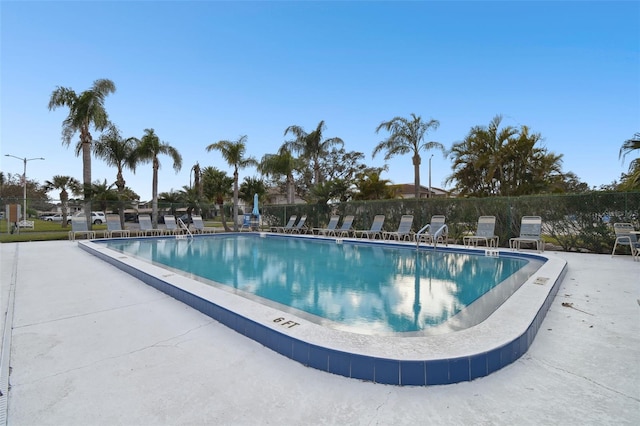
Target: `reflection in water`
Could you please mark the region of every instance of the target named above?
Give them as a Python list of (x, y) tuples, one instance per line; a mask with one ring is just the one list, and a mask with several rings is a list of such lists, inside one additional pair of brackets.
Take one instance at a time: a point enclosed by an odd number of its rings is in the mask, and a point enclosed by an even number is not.
[(441, 324), (498, 284), (522, 268), (528, 261), (521, 258), (490, 257), (456, 253), (384, 247), (373, 245), (339, 244), (328, 241), (312, 241), (294, 238), (260, 238), (254, 235), (229, 235), (210, 238), (180, 239), (116, 240), (105, 242), (111, 248), (141, 258), (177, 269), (337, 322), (354, 326), (364, 325), (372, 331), (417, 331)]

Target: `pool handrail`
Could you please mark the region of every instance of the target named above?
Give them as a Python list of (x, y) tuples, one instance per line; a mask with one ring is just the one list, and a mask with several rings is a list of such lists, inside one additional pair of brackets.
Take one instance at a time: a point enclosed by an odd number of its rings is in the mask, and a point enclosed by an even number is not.
[[(438, 242), (440, 239), (440, 237), (448, 235), (448, 225), (444, 224), (432, 235), (433, 247), (435, 251)], [(416, 250), (418, 250), (421, 239), (421, 235), (425, 235), (425, 231), (429, 230), (431, 224), (427, 224), (417, 232), (415, 236), (416, 246)], [(446, 238), (445, 240), (444, 240), (446, 245)]]
[(434, 248), (440, 238), (447, 246), (448, 227), (446, 227), (446, 219), (444, 215), (433, 215), (429, 224), (422, 228), (420, 233), (415, 235), (415, 239), (418, 244), (423, 241), (428, 244), (434, 243)]
[(189, 228), (179, 216), (176, 220), (178, 227), (183, 229), (189, 237), (193, 239), (193, 235), (190, 230)]

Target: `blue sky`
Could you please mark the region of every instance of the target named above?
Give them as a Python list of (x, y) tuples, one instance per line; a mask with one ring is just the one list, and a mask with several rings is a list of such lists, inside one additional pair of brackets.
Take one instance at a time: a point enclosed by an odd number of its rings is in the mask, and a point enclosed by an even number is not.
[[(58, 86), (70, 87), (79, 92), (88, 89), (96, 78), (110, 78), (118, 90), (105, 101), (109, 116), (125, 136), (141, 137), (145, 128), (153, 128), (160, 138), (177, 148), (183, 156), (183, 170), (176, 175), (167, 156), (160, 159), (159, 191), (177, 190), (189, 183), (191, 167), (196, 163), (232, 172), (217, 152), (206, 152), (205, 146), (223, 139), (234, 140), (246, 134), (248, 154), (259, 160), (265, 153), (274, 153), (285, 140), (284, 129), (297, 124), (311, 132), (322, 119), (326, 124), (325, 136), (343, 138), (346, 150), (364, 152), (367, 165), (383, 166), (383, 153), (371, 158), (372, 149), (387, 135), (374, 133), (380, 122), (413, 113), (440, 121), (440, 127), (427, 136), (448, 148), (465, 137), (474, 125), (487, 125), (495, 115), (503, 115), (503, 125), (526, 125), (543, 137), (546, 149), (563, 156), (563, 171), (572, 171), (591, 186), (608, 185), (628, 169), (629, 159), (623, 163), (617, 156), (622, 142), (640, 131), (640, 2), (479, 2), (324, 2), (197, 2), (133, 1), (109, 2), (1, 1), (0, 66), (1, 171), (22, 174), (22, 161), (3, 156), (45, 157), (45, 161), (28, 162), (27, 177), (43, 182), (60, 173), (82, 179), (82, 160), (61, 144), (61, 124), (68, 111), (64, 108), (49, 112), (47, 105), (51, 92)], [(451, 160), (435, 152), (422, 152), (421, 183), (428, 184), (428, 158), (432, 153), (432, 185), (440, 188), (451, 173)], [(127, 184), (146, 200), (151, 196), (151, 164), (124, 173)], [(397, 183), (413, 182), (411, 156), (394, 157), (382, 177)], [(93, 179), (115, 181), (115, 170), (93, 159)], [(259, 176), (254, 169), (244, 169), (239, 176)]]

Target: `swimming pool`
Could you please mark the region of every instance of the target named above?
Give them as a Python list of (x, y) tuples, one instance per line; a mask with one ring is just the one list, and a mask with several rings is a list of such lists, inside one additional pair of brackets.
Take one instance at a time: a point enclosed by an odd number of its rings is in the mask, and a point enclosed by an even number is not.
[[(429, 264), (449, 264), (447, 269), (455, 271), (473, 255), (484, 251), (455, 248), (416, 251), (414, 246), (373, 242), (358, 244), (347, 239), (320, 243), (309, 237), (262, 236), (245, 234), (239, 239), (228, 235), (198, 236), (190, 241), (170, 237), (125, 239), (152, 255), (155, 250), (155, 264), (128, 253), (107, 248), (103, 242), (81, 242), (81, 247), (241, 333), (290, 358), (312, 367), (344, 376), (390, 384), (419, 385), (453, 383), (484, 376), (514, 361), (529, 347), (564, 274), (566, 263), (538, 255), (501, 252), (499, 257), (513, 257), (528, 265), (539, 264), (527, 272), (524, 283), (512, 284), (514, 293), (509, 297), (498, 291), (510, 280), (492, 272), (500, 283), (467, 307), (450, 309), (454, 314), (446, 320), (431, 324), (431, 317), (439, 315), (415, 316), (416, 311), (433, 313), (427, 303), (428, 286), (434, 294), (434, 279), (422, 273)], [(326, 317), (294, 307), (287, 308), (280, 302), (269, 302), (262, 296), (247, 297), (254, 277), (248, 271), (267, 271), (275, 276), (294, 275), (306, 264), (298, 256), (309, 256), (307, 243), (339, 254), (335, 259), (331, 256), (315, 256), (349, 264), (349, 258), (362, 259), (365, 248), (379, 258), (364, 268), (371, 269), (392, 257), (396, 269), (409, 271), (401, 280), (403, 291), (379, 290), (372, 305), (377, 309), (383, 301), (395, 300), (402, 309), (396, 314), (404, 324), (414, 322), (421, 324), (419, 329), (397, 332), (376, 324), (372, 329), (363, 327), (368, 321), (342, 322), (342, 318)], [(163, 257), (189, 259), (197, 251), (209, 257), (220, 257), (233, 271), (231, 288), (210, 284), (214, 280), (194, 276), (195, 272), (178, 272), (178, 268), (163, 266), (157, 260)], [(268, 255), (261, 261), (260, 251), (275, 251), (258, 245), (271, 240), (293, 242), (291, 261), (275, 271), (269, 269)], [(319, 293), (313, 281), (306, 286), (315, 290), (304, 295), (303, 300), (324, 300), (329, 307), (333, 301), (356, 300), (362, 305), (363, 295), (358, 293), (337, 299), (325, 297), (336, 292), (337, 284)], [(312, 275), (302, 275), (304, 281), (326, 275), (327, 266), (315, 265)], [(226, 246), (225, 250), (214, 252), (204, 240), (218, 242), (217, 247)], [(299, 291), (300, 284), (288, 282), (288, 293)], [(470, 312), (474, 305), (482, 307), (474, 313)], [(407, 249), (401, 255), (391, 250)], [(454, 306), (458, 306), (458, 299), (468, 296), (456, 296)], [(487, 309), (485, 305), (495, 304), (499, 307)], [(126, 240), (108, 240), (118, 244)], [(440, 286), (441, 277), (436, 280), (436, 287)]]
[(265, 238), (257, 234), (227, 234), (211, 238), (175, 239), (106, 240), (101, 243), (112, 249), (170, 269), (198, 280), (277, 307), (326, 326), (366, 334), (404, 333), (431, 334), (469, 327), (486, 318), (543, 264), (541, 260), (508, 255), (497, 257), (447, 251), (417, 250), (403, 246), (388, 246), (354, 243), (336, 244), (335, 240), (273, 237)]

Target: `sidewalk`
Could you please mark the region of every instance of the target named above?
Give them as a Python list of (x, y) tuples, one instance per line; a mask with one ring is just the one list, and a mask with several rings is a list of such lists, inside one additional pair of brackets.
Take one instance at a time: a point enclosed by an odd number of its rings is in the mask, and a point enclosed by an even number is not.
[(12, 320), (10, 392), (0, 397), (8, 403), (6, 418), (8, 425), (49, 425), (268, 424), (289, 425), (312, 424), (532, 424), (593, 425), (640, 424), (640, 264), (624, 256), (557, 253), (569, 262), (569, 271), (530, 350), (516, 362), (495, 373), (472, 382), (432, 387), (397, 387), (357, 381), (307, 368), (258, 344), (79, 249), (75, 243), (67, 241), (0, 244), (2, 329), (9, 304), (11, 284), (15, 284), (15, 306)]

